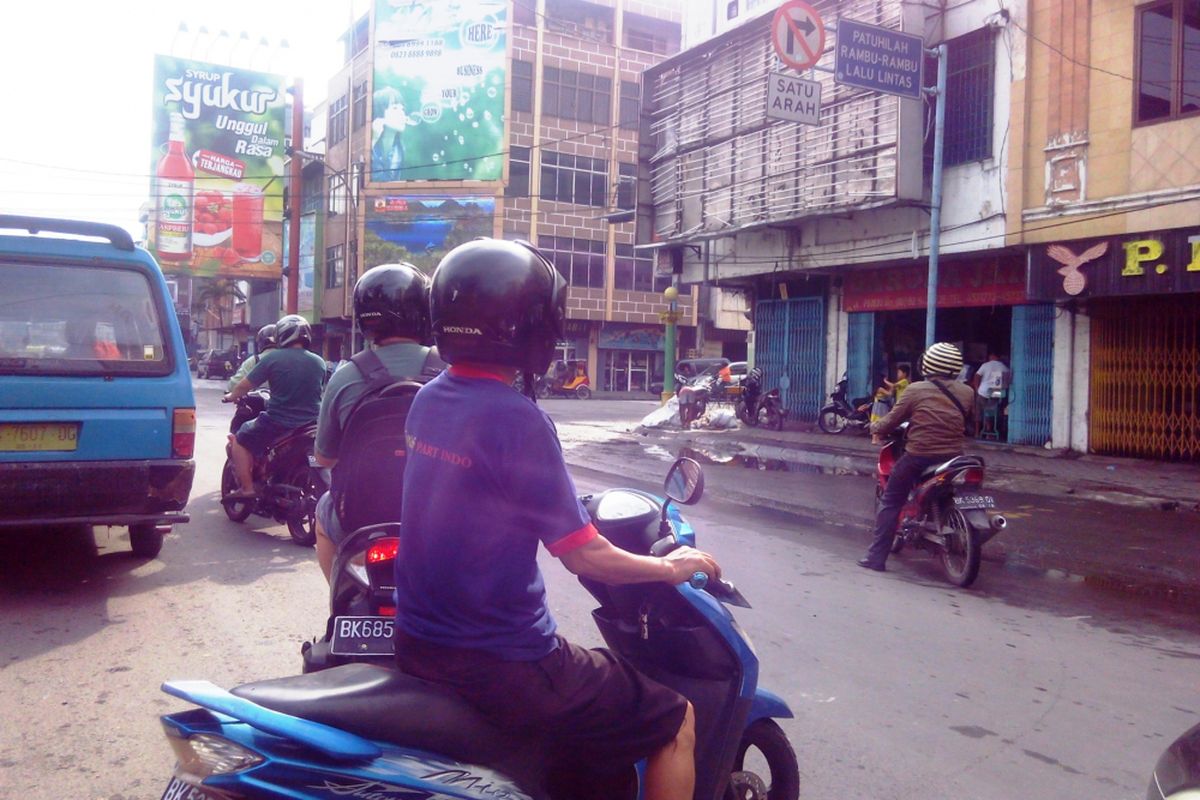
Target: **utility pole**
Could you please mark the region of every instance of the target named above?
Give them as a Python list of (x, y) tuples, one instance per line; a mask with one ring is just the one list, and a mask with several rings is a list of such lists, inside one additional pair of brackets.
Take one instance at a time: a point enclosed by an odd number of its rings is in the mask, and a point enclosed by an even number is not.
[[(931, 225), (927, 288), (927, 312), (925, 338), (926, 349), (935, 343), (936, 315), (942, 200), (943, 196), (942, 177), (944, 153), (945, 105), (946, 94), (948, 47), (944, 42), (936, 48), (938, 68), (936, 87), (933, 91), (936, 95), (935, 111), (934, 148), (932, 172)], [(931, 90), (925, 88), (927, 95)]]
[(304, 149), (304, 114), (302, 80), (295, 77), (292, 89), (293, 100), (292, 111), (292, 150), (290, 161), (288, 260), (287, 271), (288, 277), (286, 307), (287, 314), (297, 314), (300, 273), (300, 231), (302, 206), (303, 160), (301, 154)]

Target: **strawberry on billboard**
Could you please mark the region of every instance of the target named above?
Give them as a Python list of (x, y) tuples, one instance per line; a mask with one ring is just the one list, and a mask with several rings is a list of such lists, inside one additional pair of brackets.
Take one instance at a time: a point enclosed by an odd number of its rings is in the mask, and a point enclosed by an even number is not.
[(279, 279), (281, 271), (285, 116), (287, 99), (284, 77), (168, 56), (156, 56), (153, 101), (153, 153), (151, 165), (151, 198), (155, 213), (149, 227), (149, 244), (165, 272), (210, 277)]

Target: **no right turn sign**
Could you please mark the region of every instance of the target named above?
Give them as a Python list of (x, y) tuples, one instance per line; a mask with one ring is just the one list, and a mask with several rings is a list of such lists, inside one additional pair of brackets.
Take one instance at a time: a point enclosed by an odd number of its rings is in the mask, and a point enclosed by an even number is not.
[(772, 20), (771, 31), (772, 44), (779, 58), (787, 65), (799, 70), (807, 69), (815, 65), (824, 52), (825, 38), (825, 30), (818, 12), (803, 0), (787, 0), (777, 11)]

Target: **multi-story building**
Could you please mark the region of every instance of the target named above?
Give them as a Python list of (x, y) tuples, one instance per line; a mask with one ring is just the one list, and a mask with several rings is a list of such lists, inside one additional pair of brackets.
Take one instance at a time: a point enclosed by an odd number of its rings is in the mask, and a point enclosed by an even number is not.
[[(473, 6), (466, 24), (437, 3), (418, 4), (421, 16), (380, 2), (346, 34), (346, 65), (330, 80), (326, 145), (324, 271), (318, 307), (326, 358), (346, 357), (353, 347), (351, 288), (363, 270), (401, 257), (431, 271), (441, 254), (462, 239), (482, 234), (530, 240), (547, 253), (569, 284), (567, 337), (560, 345), (563, 359), (586, 360), (594, 389), (645, 392), (663, 377), (663, 289), (672, 282), (670, 268), (635, 250), (634, 222), (641, 73), (680, 48), (680, 4), (666, 0), (482, 0)], [(683, 286), (681, 340), (684, 351), (696, 348), (697, 307)]]
[[(793, 418), (811, 421), (842, 372), (848, 373), (852, 396), (863, 396), (899, 366), (916, 364), (925, 345), (927, 269), (931, 245), (930, 226), (933, 103), (918, 90), (936, 83), (937, 65), (923, 49), (945, 43), (948, 51), (939, 283), (935, 338), (958, 343), (971, 363), (983, 362), (991, 350), (1014, 359), (1008, 435), (1010, 441), (1044, 443), (1050, 436), (1049, 358), (1054, 306), (1044, 302), (1031, 304), (1025, 287), (1025, 257), (1019, 242), (1006, 241), (1010, 90), (1021, 56), (1013, 20), (1024, 17), (1023, 2), (1002, 13), (994, 2), (969, 1), (942, 6), (908, 0), (813, 0), (812, 5), (828, 30), (815, 70), (798, 73), (782, 62), (772, 41), (774, 8), (745, 15), (737, 2), (716, 4), (726, 18), (697, 26), (700, 36), (722, 31), (646, 72), (644, 106), (650, 125), (643, 169), (651, 184), (645, 195), (651, 227), (644, 247), (681, 263), (685, 282), (739, 289), (753, 301), (753, 359), (765, 370), (767, 383), (780, 385)], [(850, 85), (834, 73), (839, 24), (847, 20), (919, 36), (925, 46), (887, 53), (898, 74), (924, 64), (923, 79), (910, 97)], [(820, 85), (819, 98), (808, 121), (786, 120), (768, 101), (780, 75), (785, 86), (802, 76)], [(887, 46), (870, 40), (855, 49)]]
[(1014, 46), (1027, 52), (1026, 65), (1013, 75), (1012, 168), (1007, 189), (1022, 208), (1008, 219), (1009, 240), (1028, 245), (1030, 295), (1053, 302), (1053, 444), (1085, 452), (1200, 461), (1200, 147), (1200, 56), (1195, 52), (1200, 35), (1194, 4), (1177, 0), (1136, 3), (1108, 0), (1085, 3), (1051, 0), (1035, 5), (1028, 20), (1011, 16)]

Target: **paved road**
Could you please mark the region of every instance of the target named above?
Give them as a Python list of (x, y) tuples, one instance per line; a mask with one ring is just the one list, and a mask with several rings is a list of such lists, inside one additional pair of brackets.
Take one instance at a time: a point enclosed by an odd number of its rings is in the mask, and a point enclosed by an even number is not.
[[(1200, 641), (1193, 616), (1143, 598), (1104, 594), (1086, 583), (987, 562), (978, 589), (966, 593), (945, 586), (932, 562), (910, 557), (888, 574), (865, 573), (849, 563), (864, 541), (860, 522), (833, 513), (858, 507), (863, 489), (855, 478), (710, 466), (707, 497), (689, 512), (705, 547), (716, 554), (756, 608), (738, 612), (763, 661), (763, 682), (791, 702), (797, 718), (784, 724), (800, 757), (804, 797), (979, 798), (1139, 797), (1159, 750), (1200, 715), (1194, 684)], [(205, 677), (223, 685), (297, 671), (299, 643), (324, 625), (323, 583), (311, 551), (292, 546), (283, 527), (260, 519), (241, 526), (227, 521), (215, 500), (228, 408), (219, 406), (217, 382), (199, 382), (200, 444), (191, 523), (169, 537), (160, 559), (142, 563), (129, 556), (125, 531), (42, 540), (7, 538), (0, 570), (0, 685), (5, 723), (0, 729), (0, 798), (158, 798), (173, 761), (156, 716), (184, 706), (156, 688), (166, 677)], [(615, 432), (637, 403), (550, 401), (582, 491), (597, 491), (618, 481), (651, 489), (672, 456)], [(567, 636), (596, 644), (587, 598), (569, 574), (548, 559), (546, 571), (556, 615)], [(813, 514), (803, 518), (732, 501), (742, 480), (769, 480), (812, 498)]]

